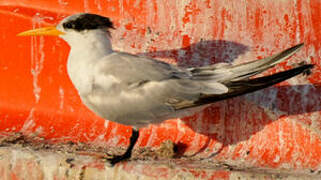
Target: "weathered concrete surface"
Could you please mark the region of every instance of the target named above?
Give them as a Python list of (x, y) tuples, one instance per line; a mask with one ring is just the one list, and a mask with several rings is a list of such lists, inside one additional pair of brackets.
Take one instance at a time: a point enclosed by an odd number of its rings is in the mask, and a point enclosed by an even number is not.
[(135, 150), (133, 156), (130, 161), (118, 164), (114, 167), (111, 167), (106, 158), (110, 158), (112, 154), (117, 154), (119, 150), (112, 147), (107, 151), (104, 152), (102, 148), (87, 144), (80, 143), (76, 144), (72, 143), (50, 143), (35, 137), (25, 136), (21, 134), (8, 134), (4, 136), (0, 136), (0, 175), (1, 179), (30, 179), (34, 180), (39, 179), (89, 179), (152, 179), (225, 179), (265, 179), (277, 180), (282, 179), (321, 179), (321, 171), (312, 172), (308, 168), (294, 171), (290, 169), (254, 168), (244, 163), (234, 164), (228, 164), (224, 162), (210, 159), (201, 159), (193, 157), (172, 157), (161, 156), (159, 152), (170, 152), (169, 145), (156, 149), (152, 149), (140, 148)]
[(254, 171), (250, 172), (246, 171), (229, 170), (226, 168), (211, 169), (189, 168), (164, 164), (164, 162), (155, 162), (137, 161), (120, 164), (115, 167), (110, 167), (109, 164), (95, 157), (86, 155), (78, 155), (71, 153), (46, 151), (42, 150), (38, 151), (34, 151), (27, 147), (22, 148), (12, 146), (14, 147), (0, 147), (0, 174), (1, 180), (18, 180), (22, 179), (27, 180), (43, 180), (41, 179), (52, 180), (54, 179), (59, 180), (71, 180), (75, 179), (84, 180), (88, 180), (119, 179), (141, 180), (164, 179), (182, 180), (197, 179), (219, 179), (223, 180), (227, 179), (236, 180), (246, 180), (250, 179), (261, 180), (269, 179), (278, 180), (313, 179), (317, 179), (321, 178), (320, 176), (314, 176), (298, 174), (296, 175), (287, 174), (280, 172), (274, 172), (274, 174), (267, 173), (264, 171)]
[(277, 1), (263, 0), (259, 1), (193, 0), (174, 0), (170, 1), (146, 0), (121, 1), (117, 0), (60, 0), (44, 1), (22, 0), (1, 0), (0, 6), (0, 132), (18, 132), (51, 141), (55, 143), (80, 142), (101, 147), (102, 152), (109, 151), (110, 147), (117, 149), (127, 146), (131, 129), (99, 118), (83, 106), (67, 75), (65, 66), (69, 48), (62, 40), (50, 37), (17, 38), (16, 33), (29, 29), (55, 24), (67, 15), (78, 12), (91, 12), (108, 16), (115, 21), (116, 30), (112, 32), (113, 44), (116, 49), (156, 58), (182, 66), (203, 65), (219, 62), (228, 62), (239, 63), (265, 57), (298, 43), (305, 42), (305, 47), (293, 57), (265, 74), (284, 70), (303, 60), (316, 65), (310, 77), (300, 76), (278, 85), (249, 95), (214, 104), (200, 113), (177, 120), (170, 120), (159, 125), (152, 125), (141, 130), (141, 136), (135, 149), (159, 148), (163, 141), (169, 140), (178, 147), (180, 155), (197, 159), (208, 158), (212, 161), (227, 164), (232, 167), (245, 167), (251, 169), (285, 170), (290, 173), (318, 174), (321, 169), (321, 67), (321, 28), (320, 24), (321, 14), (321, 4), (319, 0), (281, 0)]

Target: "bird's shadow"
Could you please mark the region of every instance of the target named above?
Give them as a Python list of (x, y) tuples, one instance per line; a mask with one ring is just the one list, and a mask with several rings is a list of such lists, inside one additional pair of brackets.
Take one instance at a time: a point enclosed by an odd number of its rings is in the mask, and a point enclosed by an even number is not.
[[(209, 140), (203, 146), (195, 155), (205, 150), (212, 140), (222, 143), (222, 147), (215, 154), (220, 152), (226, 146), (234, 144), (248, 139), (253, 135), (262, 130), (266, 125), (275, 121), (284, 116), (299, 115), (319, 111), (321, 110), (321, 84), (307, 84), (305, 85), (292, 85), (274, 86), (246, 95), (215, 103), (202, 111), (192, 116), (183, 118), (183, 122), (196, 132), (208, 136)], [(144, 53), (138, 53), (142, 56), (157, 58), (171, 58), (176, 60), (178, 66), (186, 67), (207, 65), (222, 62), (226, 62), (230, 63), (249, 50), (248, 46), (239, 43), (223, 40), (214, 40), (212, 41), (202, 41), (184, 48)], [(307, 124), (312, 123), (306, 118), (295, 118), (296, 120)], [(180, 155), (184, 153), (185, 144), (179, 144)]]
[(178, 66), (183, 67), (201, 66), (215, 63), (226, 62), (233, 62), (238, 56), (243, 54), (249, 50), (249, 48), (242, 44), (230, 41), (222, 40), (214, 40), (210, 41), (206, 40), (201, 40), (200, 42), (193, 44), (189, 46), (178, 49), (174, 49), (168, 50), (158, 51), (143, 53), (138, 53), (137, 55), (155, 58), (170, 58), (175, 60)]

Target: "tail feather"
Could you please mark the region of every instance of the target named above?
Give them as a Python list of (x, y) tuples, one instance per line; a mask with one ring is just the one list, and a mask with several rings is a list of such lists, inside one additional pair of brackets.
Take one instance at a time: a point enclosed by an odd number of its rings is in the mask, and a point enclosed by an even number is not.
[(301, 43), (277, 54), (266, 58), (245, 63), (236, 65), (232, 65), (216, 66), (217, 65), (195, 68), (189, 69), (193, 75), (193, 79), (202, 80), (214, 79), (215, 80), (222, 83), (232, 81), (237, 81), (249, 78), (266, 70), (273, 67), (284, 60), (291, 56), (305, 45)]
[(236, 81), (250, 77), (260, 73), (268, 69), (273, 67), (281, 62), (291, 56), (303, 47), (305, 45), (302, 43), (297, 45), (283, 51), (275, 55), (268, 57), (264, 59), (241, 64), (233, 66), (231, 70), (232, 70), (235, 75), (237, 75), (237, 78), (234, 78), (233, 81)]
[(315, 65), (309, 64), (305, 64), (307, 65), (302, 65), (298, 67), (285, 71), (277, 73), (272, 75), (256, 78), (254, 79), (242, 80), (229, 83), (225, 85), (231, 90), (226, 94), (227, 96), (223, 98), (227, 98), (249, 93), (268, 87), (286, 80), (291, 78), (302, 73), (308, 72)]
[(248, 79), (236, 81), (230, 81), (226, 83), (222, 83), (227, 86), (229, 90), (227, 93), (216, 95), (205, 95), (198, 100), (184, 107), (180, 107), (179, 109), (183, 109), (190, 108), (202, 105), (210, 104), (218, 101), (234, 97), (249, 93), (268, 87), (286, 80), (295, 76), (302, 73), (308, 73), (312, 69), (314, 65), (310, 64), (306, 64), (286, 71), (281, 72), (271, 75), (252, 79)]

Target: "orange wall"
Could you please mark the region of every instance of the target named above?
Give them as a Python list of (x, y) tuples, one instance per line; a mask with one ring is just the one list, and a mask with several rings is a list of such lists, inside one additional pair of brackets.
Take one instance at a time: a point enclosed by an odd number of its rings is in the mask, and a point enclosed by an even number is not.
[(170, 139), (181, 146), (181, 153), (202, 158), (218, 153), (213, 159), (234, 164), (242, 163), (250, 167), (258, 167), (319, 170), (321, 160), (321, 141), (320, 136), (321, 112), (321, 70), (320, 66), (321, 60), (321, 4), (319, 0), (274, 1), (266, 0), (259, 1), (191, 0), (184, 1), (178, 0), (169, 1), (147, 0), (124, 1), (112, 0), (86, 0), (82, 1), (70, 0), (36, 1), (28, 0), (7, 0), (0, 3), (0, 132), (22, 132), (26, 134), (34, 134), (56, 142), (76, 141), (87, 142), (103, 146), (127, 146), (131, 128), (101, 119), (87, 109), (81, 102), (67, 75), (65, 66), (69, 48), (65, 42), (55, 37), (15, 37), (18, 32), (38, 27), (55, 24), (68, 15), (78, 12), (90, 12), (108, 16), (115, 21), (117, 30), (113, 31), (113, 44), (116, 49), (156, 58), (183, 66), (198, 65), (205, 65), (217, 62), (233, 62), (238, 63), (265, 57), (301, 42), (305, 42), (305, 47), (289, 60), (266, 73), (267, 74), (287, 69), (292, 65), (303, 60), (316, 65), (311, 76), (307, 77), (300, 76), (259, 92), (214, 104), (199, 114), (179, 120), (170, 120), (159, 125), (155, 125), (142, 129), (138, 143), (139, 147), (157, 147), (165, 140)]

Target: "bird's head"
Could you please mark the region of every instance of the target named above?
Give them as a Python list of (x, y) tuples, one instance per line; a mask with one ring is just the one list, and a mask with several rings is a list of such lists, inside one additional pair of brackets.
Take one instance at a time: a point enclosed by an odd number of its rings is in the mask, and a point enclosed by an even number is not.
[(25, 31), (18, 34), (18, 36), (37, 36), (41, 35), (58, 36), (62, 38), (71, 44), (80, 42), (76, 40), (80, 40), (86, 38), (92, 34), (100, 34), (98, 33), (110, 35), (110, 29), (114, 29), (113, 24), (108, 17), (104, 17), (99, 15), (86, 13), (81, 13), (69, 16), (62, 20), (57, 26), (47, 27), (36, 29)]

